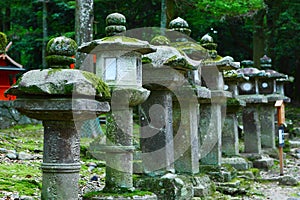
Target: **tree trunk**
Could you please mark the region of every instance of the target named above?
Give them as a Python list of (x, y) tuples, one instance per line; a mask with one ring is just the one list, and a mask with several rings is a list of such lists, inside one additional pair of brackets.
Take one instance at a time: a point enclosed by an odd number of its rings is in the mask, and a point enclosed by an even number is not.
[[(93, 13), (93, 7), (94, 1), (92, 0), (76, 0), (75, 21), (75, 39), (78, 45), (79, 46), (85, 42), (90, 42), (93, 38), (93, 22), (94, 18)], [(86, 54), (77, 52), (76, 55), (76, 61), (75, 68), (79, 69), (84, 60), (86, 56)]]
[(167, 13), (166, 8), (167, 10), (166, 4), (166, 0), (161, 0), (161, 20), (160, 27), (163, 28), (167, 28), (167, 15), (166, 11)]
[(174, 19), (175, 9), (175, 0), (165, 0), (166, 2), (166, 18), (167, 18), (166, 22), (166, 26), (168, 26), (170, 22), (170, 21)]
[(43, 13), (42, 17), (43, 27), (43, 39), (42, 56), (42, 68), (45, 69), (46, 67), (46, 58), (45, 60), (46, 54), (46, 47), (48, 38), (48, 34), (47, 17), (48, 13), (47, 10), (47, 6), (48, 0), (44, 0), (43, 3)]
[(253, 57), (254, 65), (255, 67), (260, 69), (260, 58), (266, 53), (265, 50), (265, 43), (264, 24), (264, 19), (266, 12), (265, 10), (259, 10), (255, 16), (254, 15), (253, 24), (254, 24), (253, 31)]

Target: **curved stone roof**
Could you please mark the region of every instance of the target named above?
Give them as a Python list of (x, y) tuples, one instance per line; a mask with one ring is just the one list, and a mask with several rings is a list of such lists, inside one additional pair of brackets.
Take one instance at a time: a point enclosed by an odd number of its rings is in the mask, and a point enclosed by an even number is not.
[(123, 36), (112, 36), (110, 37), (106, 37), (101, 39), (93, 40), (93, 41), (82, 44), (78, 49), (79, 52), (89, 53), (93, 51), (94, 52), (105, 51), (110, 50), (114, 50), (118, 51), (119, 50), (140, 52), (138, 53), (145, 54), (150, 53), (155, 51), (156, 49), (152, 46), (146, 41), (144, 41), (134, 38)]

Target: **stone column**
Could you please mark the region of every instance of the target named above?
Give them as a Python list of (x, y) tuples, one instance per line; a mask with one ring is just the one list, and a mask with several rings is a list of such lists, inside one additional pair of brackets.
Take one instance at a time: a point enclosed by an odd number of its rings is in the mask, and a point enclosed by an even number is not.
[(157, 173), (174, 170), (174, 153), (172, 117), (172, 95), (170, 91), (161, 89), (156, 90), (152, 89), (150, 95), (146, 101), (140, 106), (141, 131), (141, 135), (140, 144), (142, 149), (143, 155), (142, 159), (143, 163), (144, 173)]
[[(180, 173), (184, 173), (195, 174), (199, 172), (199, 152), (198, 129), (198, 113), (199, 105), (196, 98), (189, 98), (189, 96), (184, 94), (186, 92), (181, 91), (177, 97), (178, 98), (174, 98), (173, 105), (173, 123), (174, 135), (173, 133), (174, 141), (174, 147), (175, 167), (175, 171)], [(186, 87), (181, 90), (192, 90), (192, 88)], [(190, 94), (187, 91), (186, 94)]]
[(201, 142), (200, 163), (203, 165), (221, 165), (222, 150), (221, 152), (222, 138), (222, 121), (221, 102), (218, 101), (221, 99), (216, 98), (216, 94), (215, 91), (211, 91), (212, 100), (204, 100), (200, 101), (200, 115), (199, 130), (200, 144)]
[(106, 168), (105, 191), (112, 192), (118, 191), (123, 189), (127, 190), (133, 188), (132, 176), (133, 172), (133, 168), (132, 164), (134, 147), (132, 142), (133, 136), (133, 113), (132, 108), (123, 108), (125, 109), (118, 108), (113, 111), (114, 112), (107, 115), (107, 129), (106, 133), (107, 138), (106, 145), (103, 150), (106, 152)]
[(94, 100), (80, 99), (72, 100), (71, 98), (45, 99), (37, 96), (36, 99), (30, 98), (19, 98), (14, 102), (14, 106), (22, 113), (32, 118), (38, 119), (43, 121), (44, 131), (44, 148), (42, 168), (43, 176), (42, 181), (43, 183), (41, 195), (41, 199), (78, 199), (78, 195), (79, 189), (78, 185), (80, 166), (80, 135), (79, 131), (84, 120), (90, 119), (96, 116), (96, 113), (107, 112), (109, 111), (109, 104), (106, 102), (98, 102)]
[(43, 121), (44, 131), (44, 149), (43, 162), (41, 167), (43, 174), (43, 178), (42, 199), (78, 199), (78, 186), (80, 166), (80, 136), (75, 125), (74, 121), (50, 121)]
[(234, 156), (239, 155), (239, 146), (238, 127), (237, 112), (240, 108), (241, 106), (245, 106), (245, 103), (237, 100), (234, 98), (230, 98), (227, 100), (226, 115), (222, 131), (222, 153), (227, 156)]
[(244, 135), (245, 153), (255, 153), (260, 154), (261, 152), (261, 125), (259, 119), (258, 105), (252, 104), (247, 104), (247, 107), (243, 109), (243, 118), (242, 116), (243, 121)]
[(243, 120), (244, 139), (245, 149), (245, 153), (253, 153), (260, 154), (261, 152), (261, 127), (260, 114), (260, 110), (265, 106), (267, 102), (267, 98), (263, 95), (256, 94), (254, 95), (239, 95), (237, 98), (246, 102), (246, 107), (244, 107), (243, 111), (242, 122)]
[(274, 104), (266, 104), (266, 105), (260, 108), (260, 114), (259, 112), (260, 117), (259, 119), (261, 123), (261, 144), (262, 148), (268, 148), (275, 149), (275, 111)]

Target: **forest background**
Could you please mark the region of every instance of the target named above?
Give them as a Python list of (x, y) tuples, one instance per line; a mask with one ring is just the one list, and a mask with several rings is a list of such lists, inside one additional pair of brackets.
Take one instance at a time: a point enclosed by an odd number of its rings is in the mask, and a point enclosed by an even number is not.
[(300, 42), (300, 0), (294, 0), (0, 0), (0, 31), (7, 34), (8, 40), (14, 42), (7, 53), (28, 70), (45, 68), (45, 45), (51, 38), (63, 35), (76, 39), (76, 14), (80, 6), (84, 6), (83, 2), (93, 5), (90, 12), (92, 27), (92, 38), (97, 39), (105, 37), (105, 19), (108, 14), (118, 12), (126, 16), (127, 22), (127, 30), (144, 27), (160, 27), (167, 28), (169, 21), (179, 16), (187, 21), (192, 31), (191, 36), (195, 41), (199, 41), (203, 35), (209, 33), (218, 45), (218, 54), (222, 56), (231, 55), (236, 61), (249, 60), (254, 60), (256, 68), (260, 68), (259, 59), (264, 55), (268, 55), (272, 60), (273, 68), (292, 77), (291, 82), (286, 85), (286, 95), (292, 98), (292, 103), (299, 105), (300, 101)]

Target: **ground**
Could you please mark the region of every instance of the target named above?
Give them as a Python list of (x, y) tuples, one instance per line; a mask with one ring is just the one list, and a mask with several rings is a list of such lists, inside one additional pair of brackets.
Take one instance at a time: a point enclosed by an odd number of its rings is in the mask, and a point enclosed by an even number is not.
[[(17, 199), (40, 199), (41, 185), (41, 176), (40, 165), (42, 161), (43, 139), (43, 129), (41, 125), (29, 125), (27, 126), (17, 126), (4, 130), (0, 130), (0, 199), (10, 200)], [(256, 199), (287, 200), (300, 200), (300, 186), (288, 186), (280, 185), (278, 181), (274, 181), (279, 175), (279, 165), (277, 160), (274, 165), (269, 171), (260, 171), (260, 179), (251, 183), (251, 192), (242, 197), (228, 197), (223, 199), (239, 199), (252, 200)], [(86, 147), (90, 140), (88, 139), (82, 139), (81, 151), (82, 167), (80, 181), (80, 192), (87, 192), (96, 189), (103, 188), (105, 176), (105, 165), (103, 161), (92, 159), (85, 155)], [(298, 158), (293, 152), (300, 152), (300, 146), (294, 146), (293, 148), (286, 150), (284, 170), (284, 175), (290, 175), (300, 182), (300, 155)], [(92, 170), (87, 165), (92, 162), (96, 163), (98, 167)], [(13, 158), (16, 154), (23, 155), (22, 160)], [(90, 182), (91, 178), (96, 178), (97, 181)], [(293, 140), (300, 140), (300, 138), (293, 138)]]

